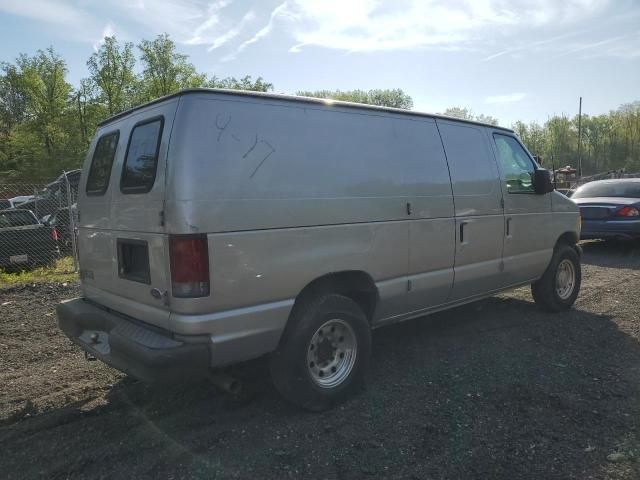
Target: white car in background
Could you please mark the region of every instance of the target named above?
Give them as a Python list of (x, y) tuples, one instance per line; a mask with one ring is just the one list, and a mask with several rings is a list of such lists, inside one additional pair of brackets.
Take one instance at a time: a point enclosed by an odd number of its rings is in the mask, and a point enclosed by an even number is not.
[(16, 208), (22, 204), (32, 200), (36, 197), (32, 195), (28, 195), (26, 196), (18, 196), (8, 199), (11, 204), (12, 204), (12, 208)]

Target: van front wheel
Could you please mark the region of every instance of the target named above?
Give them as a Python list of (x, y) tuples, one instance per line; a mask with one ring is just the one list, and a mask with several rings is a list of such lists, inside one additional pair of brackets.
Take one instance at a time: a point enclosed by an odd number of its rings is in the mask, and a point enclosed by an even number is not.
[(532, 285), (531, 289), (534, 300), (543, 310), (551, 312), (557, 312), (565, 310), (571, 307), (574, 303), (579, 293), (581, 282), (581, 268), (579, 256), (575, 249), (567, 245), (562, 245), (557, 248), (547, 269), (541, 279)]
[(355, 302), (348, 298), (337, 294), (327, 294), (308, 299), (295, 306), (290, 322), (277, 351), (272, 354), (270, 364), (271, 375), (276, 388), (285, 399), (308, 410), (319, 411), (327, 409), (343, 400), (362, 386), (369, 359), (371, 348), (371, 334), (369, 324), (363, 311)]

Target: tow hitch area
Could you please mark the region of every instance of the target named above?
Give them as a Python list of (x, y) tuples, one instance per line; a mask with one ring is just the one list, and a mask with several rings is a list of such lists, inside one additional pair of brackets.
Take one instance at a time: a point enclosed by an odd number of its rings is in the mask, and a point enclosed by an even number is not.
[[(109, 355), (111, 351), (109, 341), (109, 335), (106, 331), (88, 330), (84, 330), (78, 339), (92, 351), (94, 351), (102, 355)], [(85, 350), (85, 358), (92, 361), (97, 359), (95, 356)]]

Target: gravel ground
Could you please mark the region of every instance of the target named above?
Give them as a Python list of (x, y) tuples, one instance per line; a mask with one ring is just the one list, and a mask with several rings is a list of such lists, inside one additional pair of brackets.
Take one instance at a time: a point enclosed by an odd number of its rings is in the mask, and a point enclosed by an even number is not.
[(348, 479), (379, 478), (640, 479), (640, 244), (592, 243), (584, 245), (583, 288), (575, 309), (555, 316), (538, 311), (525, 288), (443, 313), (375, 331), (374, 354), (368, 390), (333, 411), (316, 414), (304, 413), (283, 403), (270, 384), (263, 359), (235, 367), (232, 373), (244, 380), (247, 392), (241, 399), (221, 395), (210, 384), (159, 391), (128, 378), (98, 362), (91, 362), (56, 329), (54, 309), (57, 301), (77, 295), (77, 285), (41, 285), (0, 289), (0, 476), (6, 478), (307, 478)]

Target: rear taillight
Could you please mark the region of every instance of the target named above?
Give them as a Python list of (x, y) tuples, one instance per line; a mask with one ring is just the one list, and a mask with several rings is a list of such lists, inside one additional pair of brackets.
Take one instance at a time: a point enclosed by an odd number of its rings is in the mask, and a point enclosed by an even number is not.
[(173, 296), (183, 298), (205, 297), (209, 295), (209, 270), (208, 245), (206, 235), (171, 235), (169, 238), (171, 275)]
[(51, 237), (54, 241), (58, 241), (59, 239), (59, 234), (56, 228), (52, 228), (51, 233)]
[(638, 208), (630, 206), (625, 206), (616, 212), (616, 216), (623, 217), (636, 217), (640, 216), (640, 211)]

